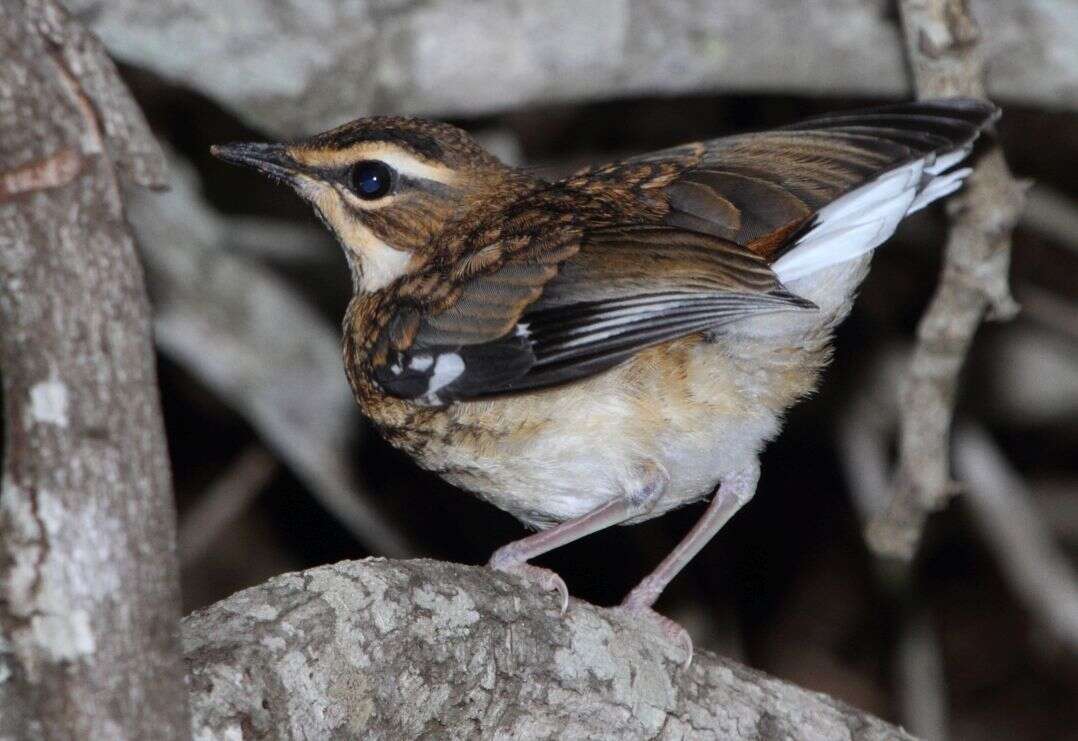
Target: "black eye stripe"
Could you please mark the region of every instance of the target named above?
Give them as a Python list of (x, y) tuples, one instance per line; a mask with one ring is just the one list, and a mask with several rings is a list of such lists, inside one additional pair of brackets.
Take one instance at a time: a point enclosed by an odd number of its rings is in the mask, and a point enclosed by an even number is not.
[(397, 179), (397, 191), (412, 190), (417, 191), (438, 197), (447, 198), (452, 197), (458, 193), (458, 189), (439, 181), (421, 177), (411, 176), (404, 173), (399, 173)]
[(349, 185), (356, 195), (365, 200), (374, 200), (386, 196), (393, 188), (396, 177), (395, 173), (388, 165), (378, 160), (366, 160), (355, 163), (349, 170)]

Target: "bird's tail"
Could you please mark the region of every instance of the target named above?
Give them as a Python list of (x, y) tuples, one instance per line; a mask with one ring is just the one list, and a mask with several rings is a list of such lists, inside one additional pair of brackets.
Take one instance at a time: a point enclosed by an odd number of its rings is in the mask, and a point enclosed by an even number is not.
[(876, 248), (892, 235), (903, 218), (960, 188), (972, 168), (958, 166), (969, 154), (979, 133), (999, 116), (999, 109), (987, 102), (973, 99), (952, 98), (891, 106), (873, 110), (814, 119), (798, 124), (793, 128), (825, 131), (838, 136), (874, 137), (891, 146), (899, 144), (909, 149), (911, 158), (894, 165), (820, 209), (794, 240), (791, 248), (771, 265), (779, 279), (786, 284), (820, 270), (858, 257)]

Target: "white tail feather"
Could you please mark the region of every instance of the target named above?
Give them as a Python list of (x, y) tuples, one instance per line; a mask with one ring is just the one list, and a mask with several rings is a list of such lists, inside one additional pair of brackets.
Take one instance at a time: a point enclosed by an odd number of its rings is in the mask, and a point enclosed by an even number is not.
[(944, 172), (968, 156), (971, 149), (967, 146), (937, 157), (923, 158), (889, 171), (822, 208), (816, 215), (814, 225), (800, 237), (794, 246), (771, 266), (781, 282), (788, 283), (820, 270), (858, 257), (876, 248), (892, 236), (902, 219), (932, 202), (957, 190), (972, 170), (968, 168)]
[(971, 150), (971, 146), (965, 146), (936, 158), (933, 163), (926, 165), (925, 172), (932, 175), (937, 175), (947, 170), (967, 157)]
[(962, 168), (943, 176), (935, 178), (920, 192), (908, 211), (907, 215), (914, 213), (934, 201), (953, 193), (961, 187), (965, 178), (972, 172), (972, 168)]

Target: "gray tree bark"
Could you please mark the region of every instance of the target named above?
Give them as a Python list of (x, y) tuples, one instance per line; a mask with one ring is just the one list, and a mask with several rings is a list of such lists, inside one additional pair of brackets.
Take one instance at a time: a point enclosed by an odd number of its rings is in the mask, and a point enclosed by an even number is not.
[(689, 670), (680, 669), (684, 655), (657, 630), (622, 613), (573, 600), (565, 616), (559, 616), (555, 598), (512, 576), (481, 568), (425, 560), (396, 561), (372, 559), (325, 566), (278, 577), (185, 618), (182, 631), (191, 676), (193, 732), (198, 739), (264, 738), (481, 738), (752, 739), (853, 740), (911, 739), (905, 732), (829, 697), (795, 687), (705, 651), (698, 651)]
[[(247, 0), (241, 3), (212, 0), (65, 0), (102, 38), (116, 57), (206, 95), (264, 131), (280, 135), (308, 133), (369, 113), (475, 114), (532, 105), (633, 95), (746, 91), (776, 91), (814, 95), (910, 95), (900, 32), (890, 0), (816, 0), (808, 4), (780, 0), (622, 0), (514, 2), (499, 0), (429, 0), (421, 3), (380, 0), (311, 3), (307, 0)], [(1078, 5), (1071, 0), (977, 0), (973, 9), (986, 30), (989, 94), (1004, 101), (1078, 110)]]
[[(1028, 184), (1013, 179), (1000, 146), (994, 143), (976, 165), (967, 189), (949, 204), (950, 228), (939, 285), (918, 326), (918, 341), (902, 385), (900, 412), (899, 461), (889, 506), (872, 520), (866, 531), (868, 543), (879, 555), (909, 560), (915, 555), (928, 513), (942, 508), (957, 489), (950, 476), (949, 439), (959, 374), (977, 329), (985, 317), (1001, 320), (1012, 318), (1019, 310), (1010, 293), (1008, 277), (1011, 251), (1011, 234), (1020, 217)], [(899, 4), (918, 98), (926, 99), (951, 96), (985, 97), (986, 45), (989, 39), (970, 12), (967, 0), (902, 0)]]
[(123, 214), (118, 174), (148, 186), (163, 182), (163, 158), (99, 43), (49, 0), (6, 0), (0, 7), (0, 296), (0, 360), (5, 418), (0, 526), (0, 736), (6, 738), (181, 738), (189, 735), (189, 719), (178, 639), (179, 601), (170, 474), (160, 414), (148, 311), (139, 262)]

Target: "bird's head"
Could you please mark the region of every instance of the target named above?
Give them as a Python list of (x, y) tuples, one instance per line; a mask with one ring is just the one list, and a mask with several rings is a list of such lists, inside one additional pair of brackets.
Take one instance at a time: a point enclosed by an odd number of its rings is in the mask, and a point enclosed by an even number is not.
[(226, 162), (249, 166), (278, 181), (291, 185), (315, 210), (340, 241), (351, 268), (356, 291), (375, 291), (429, 261), (436, 238), (446, 227), (495, 195), (512, 189), (514, 171), (500, 163), (465, 132), (447, 124), (402, 117), (374, 117), (360, 119), (292, 144), (246, 143), (215, 145), (210, 151)]

